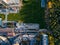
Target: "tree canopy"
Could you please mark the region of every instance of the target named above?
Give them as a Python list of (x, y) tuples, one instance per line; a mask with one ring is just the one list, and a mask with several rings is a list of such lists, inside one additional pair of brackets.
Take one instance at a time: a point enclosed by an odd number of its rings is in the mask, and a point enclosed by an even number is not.
[(19, 13), (20, 17), (20, 20), (23, 20), (23, 22), (30, 23), (36, 23), (40, 24), (40, 27), (43, 28), (45, 27), (45, 22), (44, 17), (45, 13), (44, 10), (46, 9), (42, 8), (41, 7), (41, 0), (29, 0), (29, 1), (25, 3), (23, 1), (24, 6), (23, 4), (22, 8)]

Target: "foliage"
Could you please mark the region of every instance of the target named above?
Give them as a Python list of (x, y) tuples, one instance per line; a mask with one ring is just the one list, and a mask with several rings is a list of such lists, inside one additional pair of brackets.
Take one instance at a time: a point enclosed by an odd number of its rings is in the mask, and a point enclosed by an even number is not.
[(4, 19), (5, 18), (3, 14), (0, 14), (0, 19), (1, 17), (3, 21)]
[(41, 1), (39, 0), (29, 0), (28, 3), (24, 3), (24, 5), (20, 11), (19, 16), (20, 14), (20, 20), (23, 20), (23, 22), (30, 23), (39, 23), (41, 28), (44, 28), (45, 26), (44, 15), (45, 15), (44, 10), (46, 9), (42, 8), (41, 7)]
[[(59, 22), (60, 16), (59, 11), (60, 13), (60, 4), (59, 6), (60, 2), (60, 1), (57, 1), (53, 0), (55, 1), (51, 0), (53, 4), (53, 6), (50, 10), (49, 13), (49, 17), (48, 17), (50, 22), (48, 23), (50, 24), (49, 27), (50, 25), (49, 29), (53, 32), (52, 35), (54, 36), (55, 44), (55, 45), (59, 45), (60, 40), (59, 42), (60, 38), (60, 26)], [(59, 3), (58, 4), (58, 2), (59, 2)], [(54, 11), (51, 11), (52, 10)]]
[(54, 37), (50, 35), (49, 36), (49, 45), (54, 45)]

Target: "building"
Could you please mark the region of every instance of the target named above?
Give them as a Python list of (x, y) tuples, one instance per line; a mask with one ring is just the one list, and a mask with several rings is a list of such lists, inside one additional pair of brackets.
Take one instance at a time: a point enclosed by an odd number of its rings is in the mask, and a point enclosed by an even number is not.
[[(4, 10), (1, 10), (0, 13), (3, 14), (7, 13), (5, 12), (10, 13), (18, 13), (21, 8), (22, 4), (22, 0), (1, 0), (0, 2), (3, 6), (4, 7), (0, 6), (1, 8), (5, 7)], [(8, 11), (6, 10), (5, 9), (8, 9)], [(4, 13), (2, 13), (2, 12), (3, 12)]]
[(0, 35), (5, 35), (9, 38), (15, 36), (15, 33), (13, 32), (14, 30), (14, 28), (0, 28)]

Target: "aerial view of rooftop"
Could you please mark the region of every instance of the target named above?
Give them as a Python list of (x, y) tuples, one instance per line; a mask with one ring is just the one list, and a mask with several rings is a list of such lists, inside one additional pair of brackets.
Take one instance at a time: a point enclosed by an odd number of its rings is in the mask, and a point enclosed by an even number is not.
[(0, 45), (60, 45), (60, 0), (0, 0)]

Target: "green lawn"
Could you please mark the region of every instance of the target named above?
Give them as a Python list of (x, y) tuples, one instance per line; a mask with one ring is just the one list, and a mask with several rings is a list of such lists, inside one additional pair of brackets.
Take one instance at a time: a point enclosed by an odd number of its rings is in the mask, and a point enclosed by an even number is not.
[[(20, 16), (17, 14), (9, 14), (8, 16), (8, 20), (11, 21), (15, 21), (20, 20)], [(2, 19), (3, 21), (5, 19), (5, 15), (4, 14), (0, 14), (0, 16)]]

